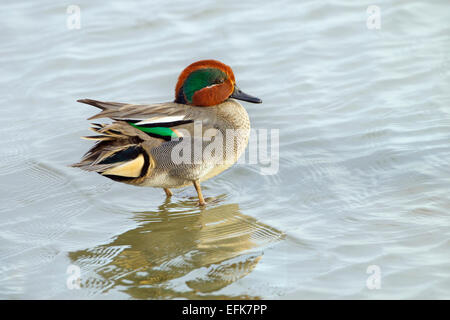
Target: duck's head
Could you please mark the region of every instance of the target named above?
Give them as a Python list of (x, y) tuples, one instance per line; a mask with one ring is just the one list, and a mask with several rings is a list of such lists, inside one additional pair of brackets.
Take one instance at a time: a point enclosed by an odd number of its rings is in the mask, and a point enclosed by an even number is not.
[(175, 91), (175, 102), (197, 106), (213, 106), (221, 103), (230, 98), (237, 99), (253, 103), (262, 103), (261, 99), (247, 94), (241, 91), (235, 84), (235, 78), (232, 69), (228, 66), (216, 60), (203, 60), (193, 63), (183, 70), (178, 79)]

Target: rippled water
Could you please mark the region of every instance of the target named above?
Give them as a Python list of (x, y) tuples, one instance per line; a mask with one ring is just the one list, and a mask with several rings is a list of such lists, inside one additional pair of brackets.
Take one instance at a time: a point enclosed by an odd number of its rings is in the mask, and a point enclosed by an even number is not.
[[(277, 1), (267, 2), (221, 1), (172, 2), (164, 1), (115, 1), (102, 5), (83, 0), (76, 3), (81, 8), (81, 29), (67, 29), (67, 4), (50, 1), (3, 1), (0, 37), (1, 66), (0, 91), (2, 118), (0, 137), (0, 298), (104, 299), (119, 298), (255, 298), (352, 298), (361, 299), (398, 298), (450, 298), (450, 170), (448, 164), (450, 156), (450, 14), (447, 1), (422, 2), (418, 1)], [(204, 210), (196, 206), (194, 187), (177, 190), (171, 200), (166, 200), (162, 190), (124, 185), (66, 166), (78, 160), (91, 144), (78, 138), (89, 133), (87, 118), (97, 110), (74, 102), (82, 98), (127, 102), (158, 102), (171, 100), (178, 73), (190, 62), (211, 57), (233, 66), (240, 88), (263, 99), (263, 105), (246, 104), (254, 129), (280, 129), (279, 172), (275, 175), (261, 175), (259, 164), (239, 164), (203, 185), (205, 195), (212, 199)], [(381, 9), (381, 29), (367, 29), (367, 6), (375, 4)], [(377, 274), (366, 271), (379, 270), (381, 288), (373, 290), (370, 281)], [(80, 290), (74, 286), (72, 270), (79, 270)]]

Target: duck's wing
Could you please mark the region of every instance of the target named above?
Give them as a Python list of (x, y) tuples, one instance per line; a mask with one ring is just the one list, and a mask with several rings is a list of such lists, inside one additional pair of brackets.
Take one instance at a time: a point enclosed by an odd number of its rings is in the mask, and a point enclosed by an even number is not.
[[(157, 165), (157, 161), (152, 154), (152, 150), (162, 150), (161, 155), (171, 157), (165, 147), (179, 142), (170, 140), (190, 134), (195, 139), (204, 139), (202, 131), (211, 128), (209, 135), (213, 136), (216, 131), (214, 127), (215, 120), (215, 112), (202, 107), (193, 107), (169, 102), (160, 104), (144, 105), (130, 104), (111, 102), (104, 102), (87, 99), (77, 101), (101, 108), (102, 112), (88, 119), (108, 118), (115, 120), (110, 124), (93, 124), (92, 130), (99, 135), (84, 137), (97, 142), (84, 156), (79, 163), (72, 165), (85, 170), (97, 172), (112, 179), (133, 184), (139, 184)], [(200, 122), (202, 129), (198, 134), (194, 126)]]
[(203, 132), (208, 129), (212, 129), (207, 136), (214, 136), (214, 125), (216, 121), (216, 112), (211, 108), (190, 106), (171, 102), (152, 104), (131, 104), (112, 102), (105, 102), (89, 99), (78, 100), (78, 102), (88, 104), (99, 108), (103, 110), (87, 120), (102, 118), (109, 118), (118, 121), (123, 121), (127, 123), (131, 126), (153, 137), (168, 140), (183, 136), (183, 130), (186, 130), (191, 136), (198, 135), (194, 131), (195, 125), (200, 125)]

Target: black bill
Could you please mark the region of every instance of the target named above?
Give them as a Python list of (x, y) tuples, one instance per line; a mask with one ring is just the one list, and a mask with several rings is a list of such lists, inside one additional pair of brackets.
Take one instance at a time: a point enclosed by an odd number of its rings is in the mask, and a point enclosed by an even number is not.
[(262, 103), (262, 100), (258, 98), (247, 94), (243, 92), (236, 86), (235, 85), (234, 90), (230, 97), (236, 99), (253, 103)]

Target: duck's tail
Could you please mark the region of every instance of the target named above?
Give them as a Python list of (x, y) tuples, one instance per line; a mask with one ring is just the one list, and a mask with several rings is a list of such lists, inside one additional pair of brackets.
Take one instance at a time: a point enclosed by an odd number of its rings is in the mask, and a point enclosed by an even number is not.
[(87, 119), (90, 120), (98, 118), (104, 118), (109, 117), (121, 108), (127, 105), (128, 104), (123, 103), (113, 102), (106, 102), (90, 99), (80, 99), (76, 101), (78, 102), (94, 106), (102, 110), (101, 112)]
[(95, 136), (83, 137), (86, 139), (98, 141), (83, 157), (80, 162), (70, 165), (88, 171), (93, 171), (116, 181), (137, 183), (137, 179), (145, 177), (154, 166), (154, 161), (149, 153), (142, 144), (143, 140), (136, 136), (130, 135), (126, 124), (117, 122), (108, 125), (104, 124), (93, 124), (92, 130), (100, 134)]

